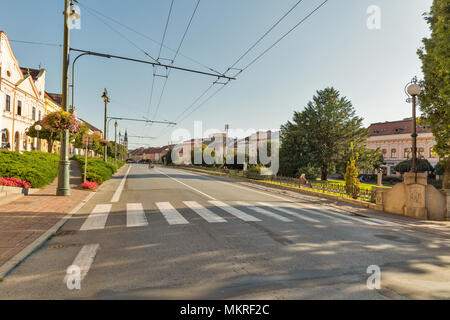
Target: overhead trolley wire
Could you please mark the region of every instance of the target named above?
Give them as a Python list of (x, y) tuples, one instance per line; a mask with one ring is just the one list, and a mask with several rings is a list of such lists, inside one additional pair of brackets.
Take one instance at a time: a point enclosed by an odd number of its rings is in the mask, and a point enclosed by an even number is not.
[[(130, 27), (117, 20), (106, 15), (97, 10), (82, 3), (78, 1), (79, 5), (81, 6), (96, 12), (99, 16), (100, 15), (105, 18), (136, 34), (155, 43), (159, 45), (161, 45), (161, 43), (145, 34)], [(211, 71), (220, 75), (224, 75), (222, 73), (218, 71), (213, 68), (202, 63), (197, 60), (185, 55), (180, 52), (179, 51), (178, 55), (183, 56), (182, 57), (203, 67)], [(177, 51), (165, 45), (163, 45), (163, 47), (173, 52)]]
[[(325, 0), (314, 9), (306, 16), (301, 20), (293, 27), (270, 46), (260, 54), (242, 69), (236, 69), (240, 71), (233, 77), (235, 77), (240, 74), (247, 69), (274, 47), (288, 35), (302, 24), (322, 7), (330, 0)], [(234, 69), (238, 62), (244, 57), (269, 33), (297, 6), (301, 3), (302, 0), (296, 3), (285, 15), (281, 18), (261, 37), (230, 67), (227, 71)], [(210, 100), (224, 88), (229, 82), (225, 82), (224, 85), (217, 90), (199, 105), (190, 112), (184, 117), (180, 120), (176, 120), (177, 125), (183, 121), (192, 114), (200, 108)], [(195, 101), (182, 112), (184, 113), (192, 107), (203, 96), (211, 89), (212, 85)]]
[(249, 47), (247, 51), (238, 58), (228, 70), (228, 71), (234, 68), (248, 53), (252, 50), (279, 24), (303, 1), (304, 0), (300, 0), (293, 6), (271, 27), (252, 45)]
[(260, 54), (242, 69), (238, 74), (239, 74), (246, 70), (263, 56), (280, 42), (288, 35), (307, 20), (329, 1), (330, 0), (325, 0), (300, 21), (293, 27), (275, 42)]
[[(172, 60), (172, 63), (174, 63), (183, 44), (189, 29), (191, 25), (198, 8), (201, 1), (202, 0), (198, 0), (187, 26), (184, 32), (181, 40), (178, 46), (174, 56)], [(170, 76), (171, 70), (169, 70), (166, 77), (157, 106), (156, 110), (153, 117), (154, 119), (156, 116), (162, 101), (163, 95), (164, 95), (169, 76)]]

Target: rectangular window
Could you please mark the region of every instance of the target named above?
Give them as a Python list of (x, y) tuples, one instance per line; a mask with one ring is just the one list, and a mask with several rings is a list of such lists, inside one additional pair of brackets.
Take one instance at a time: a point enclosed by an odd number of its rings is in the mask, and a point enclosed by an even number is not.
[(409, 159), (411, 155), (411, 148), (404, 148), (404, 157), (405, 159)]
[(22, 113), (22, 101), (18, 100), (17, 111), (17, 115), (21, 115)]
[(397, 153), (396, 148), (392, 148), (391, 151), (391, 158), (397, 158)]
[(384, 149), (383, 147), (382, 152), (383, 157), (386, 157), (387, 153), (387, 149)]
[(33, 107), (32, 110), (32, 120), (34, 120), (35, 122), (36, 118), (36, 107)]
[(39, 119), (38, 119), (40, 122), (41, 118), (41, 111), (39, 109)]
[(418, 157), (423, 158), (424, 158), (424, 149), (425, 148), (421, 147), (419, 148), (418, 149)]
[(9, 95), (6, 95), (5, 111), (10, 112), (10, 107), (11, 99)]

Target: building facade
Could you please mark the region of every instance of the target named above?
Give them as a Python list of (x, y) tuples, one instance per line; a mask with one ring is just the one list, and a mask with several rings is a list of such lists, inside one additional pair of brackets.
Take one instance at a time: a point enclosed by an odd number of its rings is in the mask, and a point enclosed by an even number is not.
[[(399, 121), (395, 121), (371, 124), (369, 128), (369, 136), (367, 140), (367, 147), (372, 150), (381, 149), (385, 163), (382, 167), (387, 175), (391, 175), (395, 173), (394, 166), (401, 162), (412, 158), (412, 119), (408, 118)], [(436, 142), (429, 126), (427, 125), (417, 125), (417, 157), (427, 159), (434, 167), (440, 160), (438, 156), (432, 149)]]
[(0, 30), (0, 110), (1, 148), (13, 151), (18, 151), (37, 150), (41, 147), (36, 139), (28, 137), (25, 132), (28, 127), (41, 118), (42, 118), (45, 112), (45, 82), (46, 70), (42, 69), (38, 70), (29, 68), (20, 67), (19, 63), (13, 52), (7, 34)]

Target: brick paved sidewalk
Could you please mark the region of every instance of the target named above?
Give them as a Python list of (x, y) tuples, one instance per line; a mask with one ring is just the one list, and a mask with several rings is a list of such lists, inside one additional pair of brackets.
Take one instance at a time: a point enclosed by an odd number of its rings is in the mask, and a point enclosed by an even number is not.
[(80, 186), (81, 182), (80, 173), (80, 168), (77, 162), (71, 161), (70, 170), (70, 179), (71, 195), (66, 197), (61, 197), (55, 196), (57, 185), (57, 178), (53, 183), (36, 193), (18, 199), (0, 207), (0, 266), (1, 266), (42, 235), (73, 209), (89, 195), (89, 191), (83, 190)]

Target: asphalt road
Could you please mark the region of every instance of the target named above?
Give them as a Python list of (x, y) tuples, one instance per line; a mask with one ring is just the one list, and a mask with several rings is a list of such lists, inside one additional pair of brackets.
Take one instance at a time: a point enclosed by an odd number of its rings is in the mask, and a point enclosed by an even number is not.
[[(121, 174), (106, 182), (90, 201), (64, 225), (60, 232), (20, 265), (0, 283), (0, 299), (7, 299), (418, 299), (450, 298), (450, 260), (449, 239), (440, 235), (408, 230), (401, 225), (386, 221), (354, 216), (315, 197), (306, 196), (296, 199), (271, 191), (262, 191), (231, 180), (163, 167), (149, 168), (143, 165), (131, 165), (121, 169)], [(369, 289), (367, 267), (377, 265), (381, 272), (380, 289)], [(77, 283), (77, 271), (80, 272), (80, 289), (72, 289)], [(68, 268), (73, 265), (79, 267), (72, 270), (76, 273), (68, 274)]]

